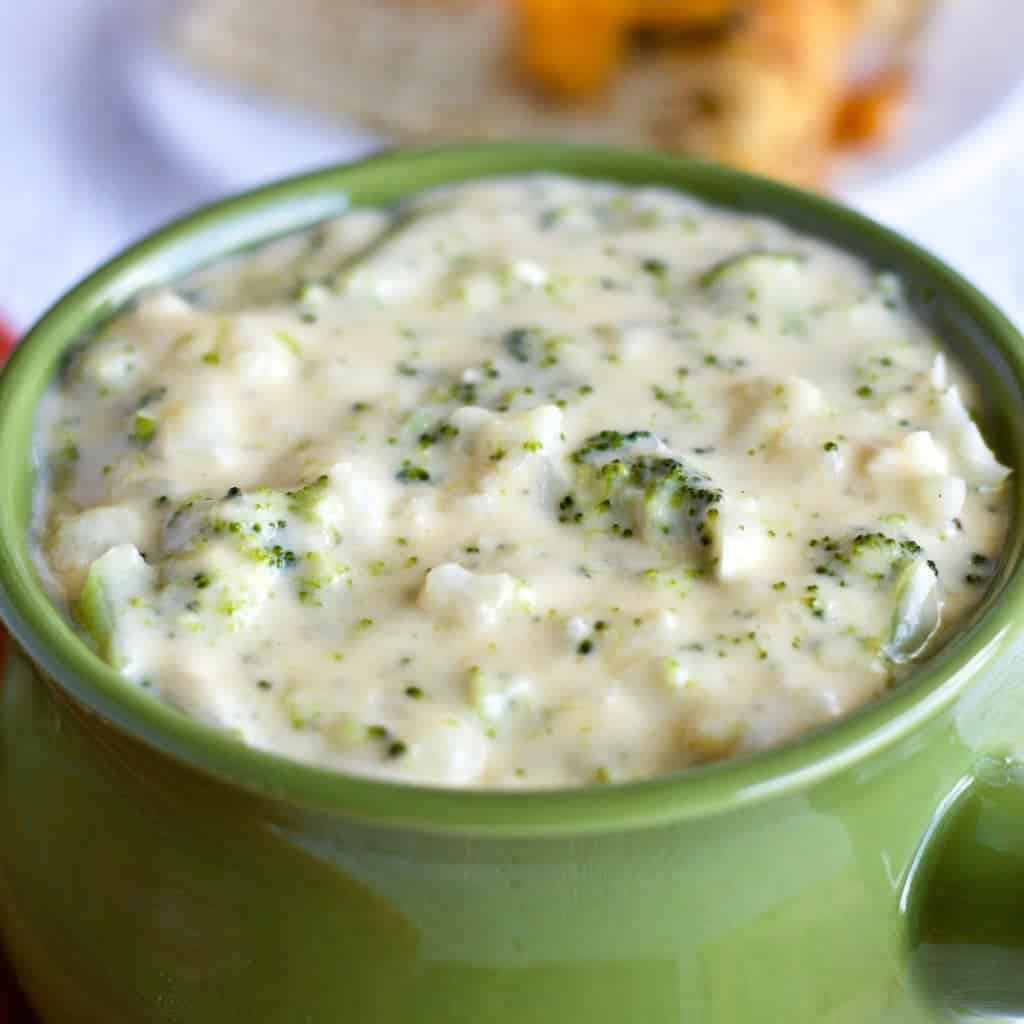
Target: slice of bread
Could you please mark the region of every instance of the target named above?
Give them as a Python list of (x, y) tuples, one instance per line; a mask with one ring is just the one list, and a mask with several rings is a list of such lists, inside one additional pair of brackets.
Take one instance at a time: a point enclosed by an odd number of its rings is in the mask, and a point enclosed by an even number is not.
[(518, 21), (515, 0), (289, 0), (190, 0), (175, 24), (175, 45), (202, 70), (379, 132), (386, 140), (401, 142), (544, 139), (650, 146), (699, 155), (804, 184), (822, 182), (847, 75), (847, 58), (869, 24), (888, 37), (924, 0), (747, 0), (747, 12), (727, 31), (674, 40), (671, 45), (633, 47), (607, 90), (590, 100), (569, 104), (551, 99), (526, 78), (516, 57)]

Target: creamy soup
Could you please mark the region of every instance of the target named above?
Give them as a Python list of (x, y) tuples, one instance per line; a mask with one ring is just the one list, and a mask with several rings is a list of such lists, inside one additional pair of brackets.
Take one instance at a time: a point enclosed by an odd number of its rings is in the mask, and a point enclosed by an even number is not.
[(523, 787), (600, 783), (654, 775), (778, 745), (880, 696), (941, 645), (980, 601), (1000, 553), (1008, 518), (1007, 476), (972, 420), (975, 391), (933, 334), (906, 308), (898, 280), (828, 245), (761, 218), (724, 211), (670, 192), (542, 176), (475, 183), (426, 194), (392, 210), (356, 211), (169, 289), (148, 294), (72, 354), (40, 415), (37, 556), (48, 581), (100, 653), (127, 681), (246, 744), (349, 772), (439, 785)]

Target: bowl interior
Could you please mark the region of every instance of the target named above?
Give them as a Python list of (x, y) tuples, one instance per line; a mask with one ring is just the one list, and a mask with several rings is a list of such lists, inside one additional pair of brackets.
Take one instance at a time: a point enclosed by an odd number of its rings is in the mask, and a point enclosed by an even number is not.
[[(905, 239), (826, 199), (710, 164), (643, 152), (551, 145), (485, 145), (391, 154), (294, 178), (208, 207), (163, 229), (106, 265), (58, 302), (25, 339), (0, 378), (0, 614), (23, 648), (64, 690), (117, 728), (174, 757), (254, 791), (326, 811), (433, 829), (534, 833), (599, 830), (660, 822), (728, 808), (819, 779), (893, 741), (957, 695), (984, 660), (1005, 648), (1024, 609), (1019, 513), (1024, 495), (1024, 342), (1009, 322), (963, 278)], [(544, 171), (676, 189), (736, 211), (770, 216), (841, 247), (901, 277), (913, 307), (974, 375), (986, 400), (981, 425), (1001, 460), (1012, 467), (1013, 517), (1004, 559), (983, 603), (964, 629), (908, 682), (884, 698), (781, 749), (653, 780), (572, 790), (520, 792), (456, 791), (358, 779), (245, 748), (126, 684), (96, 656), (49, 600), (33, 566), (28, 541), (35, 476), (32, 449), (35, 410), (65, 351), (146, 288), (175, 279), (221, 257), (310, 226), (356, 205), (389, 205), (418, 190), (479, 177)]]

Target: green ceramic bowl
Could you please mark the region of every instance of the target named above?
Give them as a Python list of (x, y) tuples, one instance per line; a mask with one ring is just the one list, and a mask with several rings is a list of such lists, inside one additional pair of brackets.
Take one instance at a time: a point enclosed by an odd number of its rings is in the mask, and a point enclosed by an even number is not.
[[(948, 1018), (1006, 1020), (1024, 1012), (1024, 778), (1006, 758), (1024, 731), (1021, 490), (1024, 485), (1024, 343), (1005, 319), (963, 279), (907, 241), (821, 198), (710, 165), (645, 153), (553, 146), (487, 146), (395, 154), (286, 181), (200, 211), (158, 233), (111, 262), (58, 303), (31, 332), (0, 378), (0, 612), (13, 638), (0, 691), (0, 929), (32, 1001), (50, 1024), (271, 1024), (748, 1024), (911, 1024)], [(33, 484), (33, 412), (65, 349), (141, 290), (221, 256), (363, 204), (390, 203), (418, 189), (479, 176), (540, 170), (674, 187), (730, 208), (771, 215), (902, 274), (915, 305), (980, 379), (991, 415), (985, 427), (1001, 459), (1014, 467), (1014, 525), (999, 572), (978, 614), (946, 649), (892, 695), (784, 749), (648, 782), (556, 792), (456, 792), (348, 778), (245, 749), (121, 683), (49, 604), (33, 568), (26, 541)]]

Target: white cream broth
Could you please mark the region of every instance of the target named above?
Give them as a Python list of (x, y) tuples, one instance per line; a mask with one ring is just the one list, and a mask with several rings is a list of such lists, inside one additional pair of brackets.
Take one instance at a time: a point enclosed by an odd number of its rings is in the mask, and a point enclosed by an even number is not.
[(542, 176), (476, 183), (427, 194), (393, 211), (357, 211), (172, 289), (150, 294), (76, 351), (41, 411), (38, 561), (99, 652), (132, 684), (256, 747), (353, 773), (442, 785), (516, 787), (578, 785), (649, 776), (777, 745), (878, 697), (937, 649), (981, 599), (1007, 531), (1006, 475), (969, 416), (975, 390), (904, 303), (898, 282), (831, 247), (767, 220), (723, 211), (673, 193)]

